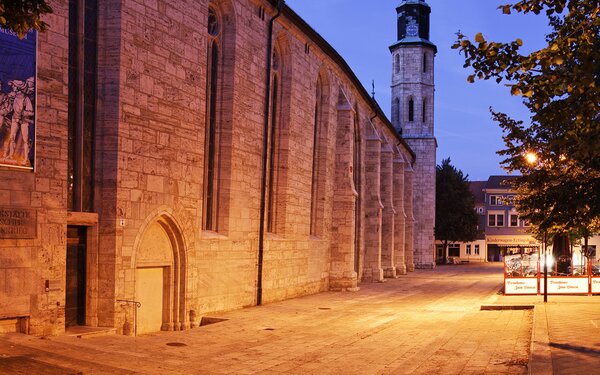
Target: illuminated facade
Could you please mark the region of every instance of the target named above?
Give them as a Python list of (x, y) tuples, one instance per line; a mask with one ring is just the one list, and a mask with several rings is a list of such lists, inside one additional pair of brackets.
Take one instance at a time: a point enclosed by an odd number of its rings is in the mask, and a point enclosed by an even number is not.
[(434, 195), (434, 184), (413, 184), (413, 167), (419, 159), (357, 79), (341, 56), (290, 8), (277, 9), (277, 1), (223, 0), (186, 2), (59, 0), (50, 2), (55, 11), (45, 19), (51, 28), (37, 37), (37, 81), (13, 84), (24, 102), (33, 82), (37, 90), (35, 136), (26, 139), (21, 129), (33, 120), (7, 112), (17, 133), (11, 155), (11, 137), (0, 130), (9, 157), (0, 170), (0, 331), (19, 331), (37, 335), (60, 334), (72, 326), (104, 327), (125, 334), (194, 328), (203, 315), (330, 290), (358, 290), (360, 283), (381, 281), (414, 270), (416, 248), (422, 248), (407, 221), (432, 203), (415, 199), (415, 194)]

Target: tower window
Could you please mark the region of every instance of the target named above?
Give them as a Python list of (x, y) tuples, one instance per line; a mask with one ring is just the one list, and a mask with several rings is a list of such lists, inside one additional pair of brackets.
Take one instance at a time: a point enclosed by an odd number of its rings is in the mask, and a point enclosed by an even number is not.
[(395, 68), (395, 72), (398, 73), (400, 72), (400, 58), (399, 54), (396, 54), (395, 57), (395, 64), (394, 62)]
[(427, 105), (426, 99), (423, 99), (422, 110), (422, 122), (425, 123), (426, 121), (426, 103)]
[(424, 73), (427, 72), (428, 68), (428, 62), (427, 55), (425, 52), (423, 55), (423, 71)]
[(411, 98), (410, 97), (408, 104), (408, 121), (410, 122), (414, 121), (414, 100)]

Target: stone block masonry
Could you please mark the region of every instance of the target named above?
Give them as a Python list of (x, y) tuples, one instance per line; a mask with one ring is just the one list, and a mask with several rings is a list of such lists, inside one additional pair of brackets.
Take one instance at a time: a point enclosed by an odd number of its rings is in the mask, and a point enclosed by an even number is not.
[[(271, 95), (266, 98), (268, 21), (277, 13), (272, 0), (101, 1), (95, 11), (98, 22), (96, 104), (93, 133), (93, 208), (80, 211), (67, 208), (72, 186), (69, 166), (77, 161), (67, 147), (74, 131), (69, 126), (69, 100), (78, 99), (75, 81), (69, 80), (69, 3), (65, 0), (52, 0), (54, 13), (47, 18), (51, 30), (39, 36), (36, 170), (31, 172), (0, 167), (0, 207), (30, 213), (31, 238), (0, 238), (0, 320), (23, 320), (15, 328), (34, 335), (58, 335), (73, 325), (112, 327), (124, 334), (162, 330), (183, 330), (198, 326), (201, 316), (257, 304), (259, 277), (262, 288), (262, 304), (329, 290), (358, 290), (362, 284), (406, 273), (425, 261), (429, 221), (422, 219), (436, 188), (423, 177), (430, 159), (420, 160), (360, 84), (338, 53), (286, 6), (273, 26), (274, 59), (269, 82)], [(273, 224), (264, 236), (263, 258), (259, 259), (259, 230), (263, 172), (265, 176), (265, 205)], [(268, 126), (267, 149), (263, 147), (265, 119)], [(263, 171), (263, 151), (270, 161)], [(415, 143), (416, 151), (432, 145)], [(136, 313), (135, 302), (142, 302)]]

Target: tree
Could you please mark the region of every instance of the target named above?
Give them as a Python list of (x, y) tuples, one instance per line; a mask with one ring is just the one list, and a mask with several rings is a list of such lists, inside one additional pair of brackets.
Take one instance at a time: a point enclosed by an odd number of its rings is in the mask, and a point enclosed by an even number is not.
[(474, 208), (474, 196), (470, 190), (467, 178), (462, 172), (450, 164), (450, 158), (443, 160), (441, 164), (436, 167), (436, 212), (435, 235), (436, 239), (443, 242), (444, 254), (444, 261), (446, 255), (449, 242), (469, 242), (475, 240), (478, 232), (477, 228), (478, 218)]
[(53, 13), (52, 8), (47, 4), (45, 0), (0, 0), (0, 27), (15, 32), (20, 38), (24, 37), (26, 33), (33, 29), (40, 31), (44, 31), (48, 28), (48, 24), (40, 19), (44, 14)]
[[(600, 0), (524, 0), (498, 7), (505, 15), (513, 12), (543, 14), (548, 18), (551, 32), (546, 36), (547, 46), (528, 54), (521, 54), (522, 40), (518, 39), (509, 43), (487, 41), (481, 33), (476, 34), (474, 43), (460, 33), (453, 47), (465, 55), (465, 68), (471, 67), (474, 73), (467, 78), (470, 83), (478, 79), (495, 79), (498, 83), (505, 81), (512, 95), (520, 95), (531, 114), (531, 124), (516, 121), (506, 114), (492, 111), (493, 118), (503, 129), (506, 148), (498, 152), (507, 158), (501, 163), (508, 171), (519, 171), (522, 177), (513, 180), (513, 187), (521, 194), (516, 204), (521, 213), (537, 227), (538, 232), (565, 233), (575, 231), (590, 234), (600, 215)], [(527, 154), (535, 156), (535, 162), (526, 159)]]

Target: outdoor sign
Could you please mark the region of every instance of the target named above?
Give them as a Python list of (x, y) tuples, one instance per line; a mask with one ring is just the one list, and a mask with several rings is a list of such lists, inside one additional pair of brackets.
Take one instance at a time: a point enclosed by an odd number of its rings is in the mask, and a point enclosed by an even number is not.
[(505, 278), (505, 295), (516, 294), (516, 295), (523, 294), (537, 294), (538, 292), (537, 278)]
[[(589, 277), (549, 277), (547, 281), (548, 285), (548, 294), (588, 294), (589, 290)], [(540, 293), (544, 293), (543, 277), (540, 280)]]
[(592, 293), (600, 293), (600, 277), (592, 277), (591, 281), (592, 285)]
[(486, 240), (488, 244), (506, 245), (536, 245), (539, 243), (533, 237), (526, 235), (510, 235), (512, 236), (506, 235), (491, 235), (487, 236)]
[(37, 218), (36, 209), (8, 207), (0, 207), (0, 238), (21, 239), (25, 239), (36, 238)]
[(21, 39), (13, 32), (0, 28), (0, 166), (5, 166), (33, 170), (35, 161), (36, 69), (37, 32), (31, 31)]

